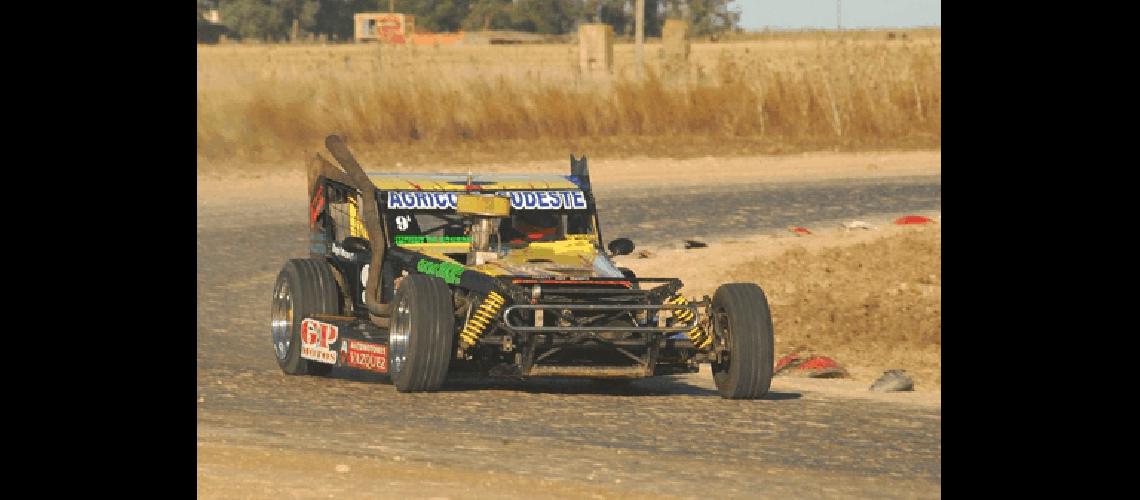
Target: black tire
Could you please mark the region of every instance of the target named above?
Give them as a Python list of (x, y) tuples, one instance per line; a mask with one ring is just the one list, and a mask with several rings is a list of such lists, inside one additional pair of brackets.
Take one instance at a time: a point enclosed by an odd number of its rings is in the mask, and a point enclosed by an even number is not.
[[(275, 355), (282, 371), (291, 375), (326, 375), (332, 371), (333, 365), (313, 362), (300, 357), (301, 343), (301, 323), (304, 318), (319, 313), (339, 314), (341, 309), (341, 294), (328, 263), (321, 259), (290, 259), (279, 273), (275, 287), (271, 315), (271, 337), (274, 343)], [(290, 339), (287, 346), (278, 344), (282, 337)], [(274, 325), (279, 321), (284, 321), (279, 332)], [(280, 308), (288, 306), (291, 310), (291, 315)]]
[(749, 283), (722, 284), (715, 292), (712, 303), (712, 313), (716, 315), (717, 339), (726, 338), (729, 350), (728, 359), (723, 363), (712, 363), (712, 371), (716, 385), (722, 396), (728, 399), (756, 399), (765, 396), (769, 391), (773, 371), (774, 343), (773, 329), (768, 302), (763, 291), (759, 286)]
[[(392, 380), (399, 392), (437, 391), (445, 381), (453, 352), (452, 346), (455, 334), (455, 322), (451, 290), (443, 280), (420, 274), (412, 274), (402, 280), (394, 296), (392, 307), (389, 353), (389, 367)], [(395, 359), (402, 353), (404, 359)]]

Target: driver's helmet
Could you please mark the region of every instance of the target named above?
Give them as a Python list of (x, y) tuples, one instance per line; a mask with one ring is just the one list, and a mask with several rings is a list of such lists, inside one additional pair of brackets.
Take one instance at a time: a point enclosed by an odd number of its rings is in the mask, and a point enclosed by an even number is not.
[(560, 222), (559, 216), (554, 214), (536, 211), (520, 211), (513, 216), (512, 220), (512, 224), (515, 230), (525, 235), (530, 239), (543, 239), (555, 234)]

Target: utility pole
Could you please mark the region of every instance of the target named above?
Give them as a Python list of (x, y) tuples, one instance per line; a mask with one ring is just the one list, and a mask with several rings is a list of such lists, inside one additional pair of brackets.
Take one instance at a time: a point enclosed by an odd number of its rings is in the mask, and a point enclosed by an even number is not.
[(645, 0), (635, 0), (635, 45), (637, 70), (640, 75), (644, 70), (644, 38)]
[(843, 0), (837, 0), (837, 30), (842, 31), (842, 9), (841, 5)]

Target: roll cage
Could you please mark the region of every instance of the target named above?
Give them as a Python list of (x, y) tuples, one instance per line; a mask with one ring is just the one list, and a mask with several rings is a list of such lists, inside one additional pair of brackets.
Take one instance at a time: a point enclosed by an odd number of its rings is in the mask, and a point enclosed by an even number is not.
[[(328, 136), (325, 147), (344, 168), (339, 168), (318, 154), (313, 154), (308, 171), (310, 202), (310, 252), (312, 256), (327, 258), (340, 274), (346, 302), (361, 317), (368, 317), (381, 326), (386, 326), (389, 302), (394, 295), (394, 280), (402, 271), (417, 272), (425, 262), (433, 266), (452, 265), (397, 244), (396, 237), (402, 232), (396, 220), (398, 212), (388, 207), (392, 192), (423, 192), (423, 198), (414, 201), (416, 207), (423, 205), (438, 207), (448, 204), (441, 196), (467, 192), (494, 193), (512, 193), (525, 189), (496, 187), (467, 175), (465, 183), (455, 189), (427, 191), (411, 186), (407, 189), (379, 189), (373, 181), (373, 177), (392, 174), (366, 174), (338, 136)], [(584, 217), (593, 231), (592, 243), (602, 252), (604, 239), (590, 180), (586, 157), (577, 158), (570, 156), (570, 175), (562, 178), (572, 183), (545, 190), (552, 192), (579, 191), (584, 208), (569, 209)], [(493, 278), (472, 269), (464, 269), (456, 283), (448, 283), (468, 291), (484, 295), (493, 291), (510, 298), (513, 304), (530, 302), (530, 287), (512, 283), (527, 276)], [(677, 293), (683, 284), (676, 278), (634, 279), (630, 282), (644, 281), (658, 285), (643, 292), (645, 301), (658, 304)], [(460, 226), (454, 225), (441, 237), (459, 237)], [(454, 209), (440, 208), (436, 213), (450, 215)], [(373, 245), (374, 241), (382, 241), (383, 245)]]

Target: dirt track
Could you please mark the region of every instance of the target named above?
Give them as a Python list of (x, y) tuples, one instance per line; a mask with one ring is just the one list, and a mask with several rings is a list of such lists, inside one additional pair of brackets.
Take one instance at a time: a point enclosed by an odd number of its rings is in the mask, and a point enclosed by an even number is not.
[[(938, 497), (941, 479), (940, 396), (927, 393), (871, 395), (852, 383), (776, 378), (771, 395), (761, 402), (720, 400), (708, 372), (640, 381), (625, 389), (609, 389), (578, 380), (521, 382), (458, 376), (439, 394), (399, 394), (381, 379), (335, 373), (333, 378), (287, 377), (276, 368), (268, 338), (268, 295), (283, 260), (306, 254), (303, 187), (298, 182), (287, 195), (246, 192), (234, 197), (208, 181), (200, 181), (198, 236), (198, 483), (200, 497), (475, 497), (500, 496), (553, 497), (731, 497), (776, 496)], [(904, 211), (932, 212), (940, 206), (940, 181), (929, 168), (923, 177), (866, 183), (848, 180), (806, 184), (752, 184), (755, 214), (782, 212), (755, 230), (777, 232), (790, 220), (806, 225), (832, 216), (874, 218)], [(685, 199), (704, 200), (701, 216), (669, 228), (637, 228), (656, 201), (619, 185), (598, 191), (607, 238), (628, 234), (660, 248), (701, 228), (703, 238), (737, 234), (726, 228), (742, 204), (714, 187), (686, 186)]]

